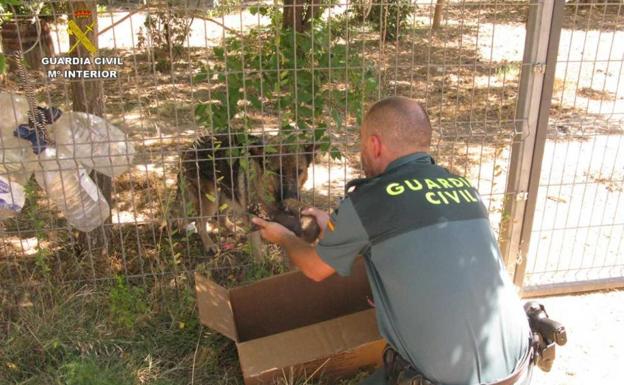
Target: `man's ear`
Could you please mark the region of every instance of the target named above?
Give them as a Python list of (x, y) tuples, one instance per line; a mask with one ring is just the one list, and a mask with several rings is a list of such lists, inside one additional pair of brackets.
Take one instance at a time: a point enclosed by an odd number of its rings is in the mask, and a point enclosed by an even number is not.
[(381, 155), (382, 147), (382, 143), (380, 137), (377, 135), (371, 135), (370, 137), (371, 147), (372, 153), (375, 158), (379, 158)]
[(305, 158), (308, 164), (311, 164), (315, 158), (318, 147), (316, 147), (314, 143), (312, 143), (304, 146), (304, 152)]

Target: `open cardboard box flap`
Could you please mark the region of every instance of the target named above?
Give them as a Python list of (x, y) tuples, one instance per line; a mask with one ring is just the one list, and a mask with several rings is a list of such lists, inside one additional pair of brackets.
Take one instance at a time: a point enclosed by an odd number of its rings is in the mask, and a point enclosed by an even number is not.
[(197, 297), (199, 308), (200, 319), (203, 324), (214, 330), (235, 341), (239, 341), (231, 305), (229, 291), (213, 281), (198, 273), (195, 273), (195, 281)]

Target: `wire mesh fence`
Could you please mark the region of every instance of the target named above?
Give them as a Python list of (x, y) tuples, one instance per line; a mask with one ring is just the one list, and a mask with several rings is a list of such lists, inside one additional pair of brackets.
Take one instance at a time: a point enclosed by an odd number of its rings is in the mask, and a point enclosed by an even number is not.
[(622, 189), (622, 125), (624, 113), (622, 78), (624, 48), (621, 43), (623, 19), (621, 2), (606, 2), (597, 8), (596, 4), (579, 2), (569, 6), (564, 19), (557, 64), (552, 106), (532, 237), (525, 283), (528, 287), (550, 285), (570, 285), (576, 291), (583, 285), (589, 288), (596, 285), (597, 281), (619, 279), (624, 276), (622, 242), (623, 209), (619, 206)]
[[(105, 224), (88, 233), (77, 231), (62, 203), (76, 197), (41, 171), (41, 156), (26, 161), (27, 169), (41, 175), (24, 182), (25, 205), (19, 214), (0, 223), (0, 302), (3, 308), (0, 324), (10, 325), (25, 307), (57, 303), (51, 291), (61, 286), (114, 288), (104, 300), (114, 313), (117, 290), (133, 294), (126, 281), (168, 312), (172, 296), (192, 309), (191, 272), (202, 271), (227, 287), (287, 270), (279, 249), (260, 245), (250, 236), (249, 214), (267, 216), (284, 200), (330, 209), (343, 194), (346, 181), (362, 175), (359, 156), (359, 124), (367, 107), (384, 96), (401, 95), (417, 99), (427, 108), (435, 132), (432, 153), (437, 162), (474, 182), (489, 211), (495, 233), (503, 220), (503, 204), (506, 192), (512, 145), (524, 121), (517, 111), (520, 75), (540, 64), (523, 61), (527, 16), (540, 2), (491, 0), (457, 1), (404, 0), (380, 1), (190, 1), (28, 2), (20, 6), (2, 3), (3, 92), (18, 92), (33, 106), (58, 107), (67, 115), (71, 110), (101, 116), (126, 134), (114, 139), (108, 131), (85, 156), (51, 124), (49, 148), (65, 148), (49, 160), (69, 176), (56, 178), (64, 188), (76, 177), (79, 185), (91, 171), (93, 200), (105, 200), (111, 211), (99, 214)], [(561, 274), (578, 279), (594, 278), (593, 272), (621, 278), (623, 226), (619, 198), (622, 190), (621, 135), (623, 88), (619, 83), (622, 70), (622, 2), (613, 0), (596, 4), (578, 1), (566, 6), (552, 112), (527, 273), (527, 286), (558, 282)], [(128, 160), (128, 152), (115, 152), (119, 146), (133, 146), (131, 165), (115, 176), (103, 174), (98, 161)], [(22, 50), (26, 76), (19, 76), (15, 53)], [(136, 317), (124, 311), (116, 314), (133, 327)], [(84, 64), (84, 58), (103, 58), (101, 63)], [(26, 373), (10, 373), (8, 378), (25, 379)], [(214, 373), (205, 368), (204, 379), (213, 379)]]
[[(206, 145), (205, 153), (230, 160), (226, 166), (204, 177), (213, 182), (222, 177), (237, 185), (234, 174), (260, 157), (281, 160), (295, 150), (315, 157), (308, 170), (296, 164), (263, 165), (261, 173), (288, 172), (287, 167), (307, 172), (307, 179), (297, 192), (306, 203), (330, 208), (342, 194), (345, 181), (360, 175), (358, 137), (358, 124), (367, 105), (383, 96), (399, 94), (419, 99), (427, 108), (437, 134), (434, 153), (438, 161), (475, 180), (492, 213), (495, 229), (505, 182), (506, 152), (516, 125), (514, 110), (518, 76), (522, 68), (522, 23), (529, 5), (519, 2), (449, 2), (440, 27), (433, 29), (435, 3), (335, 3), (304, 8), (301, 32), (286, 27), (289, 5), (259, 2), (224, 4), (213, 9), (191, 3), (111, 3), (97, 8), (98, 56), (116, 60), (116, 64), (98, 66), (98, 71), (117, 71), (118, 79), (71, 79), (77, 67), (65, 64), (60, 60), (75, 43), (66, 32), (65, 25), (76, 18), (77, 12), (91, 10), (80, 3), (49, 3), (49, 27), (56, 56), (46, 56), (44, 43), (34, 47), (45, 59), (38, 69), (27, 70), (37, 102), (69, 111), (76, 107), (76, 99), (89, 99), (87, 84), (98, 83), (102, 115), (123, 129), (138, 151), (131, 170), (113, 179), (110, 223), (105, 224), (107, 256), (100, 258), (95, 250), (80, 250), (84, 242), (35, 185), (24, 214), (5, 222), (3, 241), (13, 278), (19, 277), (24, 267), (37, 261), (62, 276), (61, 281), (109, 279), (115, 275), (142, 276), (192, 270), (197, 261), (214, 258), (197, 245), (197, 239), (172, 231), (171, 220), (183, 219), (195, 223), (203, 210), (170, 214), (178, 195), (181, 152), (194, 152), (191, 142), (202, 135), (229, 134), (232, 142)], [(518, 44), (511, 48), (506, 45), (508, 11), (515, 17)], [(24, 84), (9, 74), (7, 81), (20, 92)], [(97, 113), (98, 106), (86, 106), (83, 110)], [(219, 235), (214, 240), (232, 246)], [(216, 146), (232, 149), (222, 154)], [(70, 266), (81, 266), (74, 276)], [(25, 276), (33, 278), (31, 264)], [(249, 174), (244, 183), (250, 184), (253, 179)]]

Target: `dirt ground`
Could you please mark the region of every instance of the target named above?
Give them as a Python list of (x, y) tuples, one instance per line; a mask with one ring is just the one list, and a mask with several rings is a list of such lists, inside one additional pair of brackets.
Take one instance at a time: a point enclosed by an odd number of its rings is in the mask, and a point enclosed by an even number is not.
[(540, 190), (538, 198), (525, 282), (529, 286), (537, 284), (617, 277), (623, 275), (624, 253), (622, 246), (624, 215), (622, 198), (624, 170), (621, 166), (624, 162), (624, 137), (620, 135), (591, 135), (585, 140), (559, 141), (550, 139), (546, 144)]
[(624, 361), (624, 335), (622, 331), (624, 327), (624, 291), (613, 291), (588, 294), (542, 298), (538, 300), (544, 303), (550, 316), (564, 324), (568, 334), (568, 343), (562, 347), (557, 347), (557, 357), (551, 372), (545, 374), (539, 370), (535, 371), (532, 384), (537, 385), (584, 385), (589, 384), (618, 385), (622, 383), (623, 376), (621, 366)]

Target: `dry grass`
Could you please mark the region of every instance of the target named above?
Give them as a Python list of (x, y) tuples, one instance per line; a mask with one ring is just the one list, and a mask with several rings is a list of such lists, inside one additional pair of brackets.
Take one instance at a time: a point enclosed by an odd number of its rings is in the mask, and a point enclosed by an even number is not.
[(616, 100), (616, 95), (612, 92), (601, 90), (596, 90), (588, 87), (578, 88), (577, 93), (579, 95), (590, 99), (599, 100), (605, 100), (603, 101), (612, 100)]

